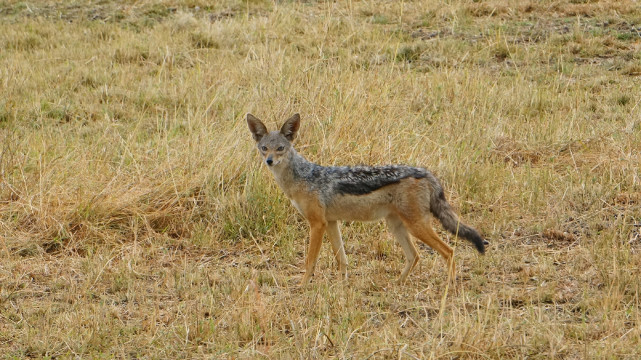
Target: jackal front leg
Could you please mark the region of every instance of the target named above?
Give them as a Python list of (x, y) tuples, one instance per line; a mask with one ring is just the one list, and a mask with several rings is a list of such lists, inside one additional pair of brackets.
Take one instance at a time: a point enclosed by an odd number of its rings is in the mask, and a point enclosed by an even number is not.
[(313, 274), (318, 258), (322, 242), (323, 235), (327, 227), (327, 223), (319, 222), (310, 222), (310, 241), (306, 261), (305, 263), (306, 271), (301, 281), (301, 285), (304, 285), (309, 282), (310, 279)]
[(334, 256), (335, 256), (338, 266), (341, 278), (344, 279), (347, 277), (347, 260), (341, 235), (338, 222), (336, 221), (328, 221), (327, 231), (332, 247)]

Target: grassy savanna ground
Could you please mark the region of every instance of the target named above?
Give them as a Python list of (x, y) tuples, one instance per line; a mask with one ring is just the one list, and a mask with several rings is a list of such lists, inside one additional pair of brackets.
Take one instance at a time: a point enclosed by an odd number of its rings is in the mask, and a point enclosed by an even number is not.
[[(641, 172), (641, 7), (638, 1), (233, 1), (134, 1), (112, 2), (79, 0), (70, 2), (0, 1), (0, 353), (1, 357), (283, 358), (635, 358), (641, 355)], [(476, 227), (492, 243), (484, 257), (478, 256), (472, 246), (436, 229), (456, 247), (457, 289), (447, 289), (445, 265), (437, 254), (420, 245), (422, 259), (404, 286), (394, 284), (403, 266), (404, 255), (381, 223), (346, 223), (343, 227), (351, 277), (340, 282), (327, 242), (311, 285), (300, 289), (308, 228), (261, 164), (243, 117), (250, 111), (274, 127), (296, 111), (303, 115), (298, 150), (311, 160), (325, 165), (404, 163), (428, 167), (443, 180), (447, 197), (466, 222)]]

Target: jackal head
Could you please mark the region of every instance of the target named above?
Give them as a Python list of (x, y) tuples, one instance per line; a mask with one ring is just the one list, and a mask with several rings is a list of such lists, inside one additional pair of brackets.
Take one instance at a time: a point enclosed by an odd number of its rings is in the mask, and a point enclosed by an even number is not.
[(256, 117), (248, 113), (246, 117), (249, 129), (252, 134), (260, 153), (269, 167), (275, 167), (287, 160), (287, 156), (292, 148), (292, 143), (296, 135), (300, 125), (300, 116), (298, 113), (289, 118), (283, 125), (279, 131), (268, 132), (266, 126)]

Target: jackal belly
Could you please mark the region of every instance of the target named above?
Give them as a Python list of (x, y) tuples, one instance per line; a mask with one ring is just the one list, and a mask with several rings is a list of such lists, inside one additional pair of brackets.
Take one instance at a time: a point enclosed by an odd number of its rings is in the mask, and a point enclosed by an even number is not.
[(395, 210), (390, 194), (381, 192), (374, 193), (365, 195), (340, 195), (333, 198), (326, 208), (326, 219), (329, 221), (339, 220), (352, 221), (374, 221), (385, 217)]

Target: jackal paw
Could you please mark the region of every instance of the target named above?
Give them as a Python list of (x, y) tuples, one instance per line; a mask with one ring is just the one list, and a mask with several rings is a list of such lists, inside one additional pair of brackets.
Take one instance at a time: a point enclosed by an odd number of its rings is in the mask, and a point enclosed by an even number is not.
[(300, 285), (301, 287), (306, 285), (310, 283), (311, 277), (312, 275), (308, 273), (305, 273), (301, 281)]

